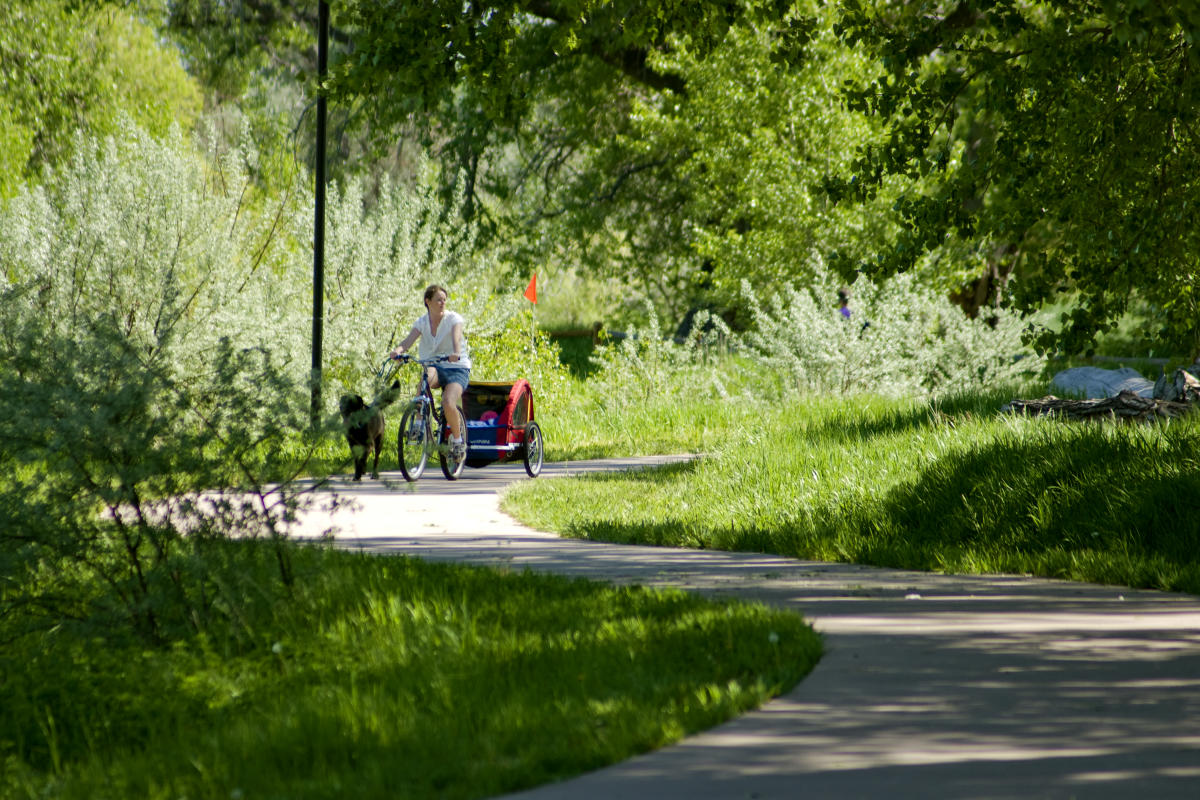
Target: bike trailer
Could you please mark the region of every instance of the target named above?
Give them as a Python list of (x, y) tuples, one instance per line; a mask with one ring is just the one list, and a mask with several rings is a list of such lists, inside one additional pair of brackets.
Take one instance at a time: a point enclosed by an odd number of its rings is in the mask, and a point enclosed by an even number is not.
[(466, 418), (468, 445), (467, 466), (480, 467), (514, 457), (524, 457), (529, 475), (534, 476), (540, 471), (542, 459), (542, 443), (540, 429), (534, 420), (534, 406), (531, 386), (524, 378), (509, 382), (471, 382), (463, 397), (463, 410)]

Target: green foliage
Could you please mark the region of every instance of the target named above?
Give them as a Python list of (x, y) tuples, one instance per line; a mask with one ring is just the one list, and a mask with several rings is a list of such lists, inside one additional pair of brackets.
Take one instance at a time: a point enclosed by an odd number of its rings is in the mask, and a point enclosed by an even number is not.
[(70, 156), (73, 139), (79, 132), (102, 137), (124, 128), (127, 119), (159, 136), (164, 135), (172, 124), (189, 128), (200, 112), (201, 98), (195, 83), (185, 73), (176, 54), (157, 45), (154, 32), (121, 8), (50, 0), (16, 0), (0, 7), (0, 107), (4, 107), (4, 132), (0, 146), (0, 197), (11, 196), (21, 180), (37, 176), (43, 168), (62, 166)]
[(310, 69), (315, 61), (316, 3), (295, 4), (262, 0), (249, 3), (230, 3), (219, 0), (133, 0), (141, 14), (170, 35), (183, 54), (193, 74), (219, 100), (246, 97), (256, 82), (274, 73), (284, 73), (293, 81), (297, 70)]
[(841, 317), (835, 304), (837, 285), (819, 264), (812, 289), (792, 289), (774, 298), (766, 309), (755, 300), (756, 295), (747, 284), (742, 290), (755, 325), (742, 337), (749, 352), (755, 353), (763, 367), (784, 370), (794, 390), (801, 392), (868, 393), (900, 397), (933, 396), (1001, 386), (1038, 373), (1045, 363), (1021, 343), (1024, 325), (1015, 313), (995, 308), (979, 319), (969, 319), (943, 295), (909, 275), (898, 275), (878, 286), (864, 279), (854, 285), (850, 318)]
[(131, 16), (127, 11), (106, 7), (93, 21), (109, 52), (107, 61), (102, 67), (105, 79), (112, 82), (115, 97), (101, 101), (106, 105), (94, 111), (102, 124), (92, 124), (89, 129), (100, 136), (123, 129), (123, 115), (128, 115), (134, 123), (156, 136), (164, 136), (173, 125), (189, 131), (200, 116), (203, 101), (200, 90), (193, 78), (185, 71), (176, 51), (160, 44), (156, 31)]
[(573, 458), (708, 451), (721, 436), (763, 413), (764, 405), (784, 391), (783, 384), (748, 357), (730, 353), (736, 342), (719, 319), (697, 316), (697, 333), (681, 342), (664, 337), (651, 308), (646, 326), (629, 330), (618, 338), (604, 334), (591, 356), (587, 378), (571, 380), (567, 401), (547, 409), (540, 421), (546, 433), (546, 446), (551, 458)]
[(927, 404), (871, 398), (797, 398), (776, 406), (749, 425), (727, 429), (714, 439), (707, 458), (658, 470), (521, 484), (506, 494), (503, 507), (528, 524), (567, 535), (618, 542), (776, 553), (792, 557), (956, 573), (1012, 573), (1200, 593), (1200, 526), (1187, 499), (1200, 492), (1200, 425), (1196, 419), (1161, 425), (1084, 424), (1006, 417), (995, 411), (1011, 393), (970, 393)]
[(821, 264), (813, 264), (814, 289), (791, 289), (764, 303), (746, 286), (744, 308), (751, 330), (735, 335), (718, 319), (699, 313), (691, 336), (679, 341), (664, 336), (651, 309), (646, 327), (632, 329), (620, 339), (604, 338), (591, 357), (587, 380), (571, 380), (566, 401), (542, 407), (548, 454), (555, 458), (712, 451), (735, 432), (763, 417), (774, 417), (777, 401), (791, 402), (819, 393), (856, 396), (943, 397), (970, 390), (993, 390), (1038, 373), (1046, 363), (1021, 344), (1021, 323), (1013, 312), (997, 311), (992, 320), (970, 320), (943, 297), (906, 274), (876, 286), (863, 279), (855, 289), (850, 320), (841, 317), (835, 305), (837, 286)]
[(25, 169), (34, 142), (34, 130), (18, 120), (9, 108), (0, 106), (0, 200), (4, 200), (15, 193), (19, 177)]
[(466, 8), (436, 5), (388, 6), (355, 0), (338, 4), (335, 22), (353, 32), (354, 50), (339, 66), (332, 85), (335, 94), (368, 98), (385, 117), (402, 117), (414, 111), (437, 111), (449, 105), (453, 94), (462, 91), (481, 112), (475, 123), (510, 124), (533, 111), (530, 89), (557, 75), (595, 62), (651, 85), (672, 82), (646, 59), (649, 50), (670, 50), (673, 36), (685, 36), (699, 43), (713, 43), (743, 11), (741, 4), (690, 4), (667, 0), (660, 2), (598, 2), (594, 0), (556, 0), (533, 7), (521, 2), (479, 3)]
[(592, 277), (617, 279), (650, 299), (672, 326), (697, 302), (733, 306), (742, 276), (772, 291), (803, 275), (810, 251), (830, 248), (856, 255), (887, 229), (882, 215), (856, 207), (832, 207), (821, 191), (823, 176), (865, 133), (861, 117), (843, 111), (826, 72), (860, 73), (869, 66), (832, 36), (829, 13), (814, 3), (654, 4), (559, 2), (538, 5), (474, 4), (467, 14), (437, 6), (403, 8), (355, 2), (335, 16), (351, 30), (356, 46), (338, 69), (332, 91), (342, 102), (361, 97), (388, 120), (411, 114), (431, 135), (428, 144), (467, 173), (469, 212), (483, 214), (491, 233), (523, 275), (535, 268), (551, 282), (581, 267)]
[(234, 647), (221, 628), (168, 649), (148, 649), (118, 636), (79, 638), (69, 629), (12, 639), (0, 618), (0, 675), (0, 794), (87, 798), (279, 796), (294, 797), (489, 797), (598, 768), (720, 722), (792, 686), (820, 658), (820, 640), (799, 616), (754, 605), (718, 603), (682, 593), (615, 587), (558, 577), (505, 573), (307, 547), (290, 552), (297, 580), (288, 595), (271, 588), (273, 550), (264, 542), (223, 542), (212, 565), (213, 579), (232, 593), (247, 592), (242, 616), (228, 625), (253, 632)]
[[(795, 3), (785, 18), (766, 24), (733, 26), (710, 54), (683, 48), (659, 61), (687, 82), (686, 96), (637, 101), (628, 127), (614, 145), (602, 151), (599, 173), (616, 171), (620, 164), (659, 158), (667, 167), (630, 177), (631, 191), (619, 197), (620, 207), (605, 209), (626, 239), (605, 255), (619, 264), (625, 241), (636, 243), (636, 256), (665, 274), (642, 281), (652, 295), (668, 291), (662, 285), (672, 279), (682, 282), (671, 310), (677, 318), (698, 301), (722, 309), (730, 323), (745, 325), (738, 302), (742, 280), (747, 280), (767, 296), (814, 277), (811, 267), (813, 254), (863, 254), (884, 240), (890, 228), (882, 208), (830, 203), (822, 187), (824, 176), (849, 158), (853, 145), (873, 133), (866, 118), (846, 112), (828, 75), (869, 75), (873, 67), (862, 56), (843, 46), (832, 34), (829, 11), (816, 4)], [(659, 265), (654, 254), (671, 254)]]
[(1165, 344), (1193, 354), (1200, 348), (1194, 321), (1200, 313), (1197, 262), (1197, 116), (1200, 105), (1200, 62), (1195, 43), (1200, 17), (1192, 5), (1087, 0), (1028, 2), (958, 2), (946, 15), (926, 14), (922, 5), (843, 3), (840, 27), (849, 42), (865, 46), (881, 60), (887, 75), (851, 86), (852, 103), (888, 123), (884, 135), (860, 149), (852, 183), (831, 183), (836, 197), (865, 197), (884, 175), (925, 177), (895, 203), (904, 229), (896, 245), (862, 268), (880, 275), (910, 268), (925, 253), (951, 242), (994, 254), (997, 267), (1016, 276), (1010, 302), (1027, 312), (1069, 290), (1079, 303), (1062, 315), (1061, 324), (1036, 335), (1037, 345), (1081, 352), (1121, 318), (1134, 297), (1152, 304), (1156, 335)]
[(298, 207), (294, 198), (281, 197), (269, 207), (256, 195), (244, 168), (253, 151), (236, 149), (203, 159), (177, 130), (160, 141), (127, 122), (129, 135), (102, 141), (79, 137), (73, 158), (44, 185), (26, 189), (10, 201), (0, 223), (0, 288), (21, 301), (10, 308), (42, 317), (51, 331), (69, 340), (99, 319), (107, 319), (131, 344), (153, 357), (164, 357), (182, 373), (204, 370), (224, 337), (241, 347), (267, 346), (290, 356), (303, 351), (308, 339), (286, 313), (305, 303), (304, 284), (290, 281), (299, 257), (287, 226)]
[[(161, 143), (134, 128), (128, 138), (103, 142), (78, 138), (71, 161), (44, 186), (21, 190), (0, 218), (0, 287), (5, 311), (0, 320), (0, 381), (3, 387), (0, 457), (12, 479), (0, 491), (3, 518), (4, 610), (31, 626), (52, 626), (70, 620), (99, 631), (126, 624), (151, 641), (170, 641), (182, 630), (206, 628), (211, 617), (238, 613), (207, 574), (206, 541), (233, 533), (276, 532), (280, 516), (297, 503), (290, 489), (265, 487), (263, 458), (297, 430), (295, 385), (247, 334), (269, 304), (255, 297), (258, 313), (237, 318), (254, 274), (269, 276), (281, 237), (274, 237), (272, 222), (245, 207), (252, 193), (238, 179), (238, 156), (218, 163), (225, 169), (211, 172), (177, 133)], [(268, 469), (275, 475), (298, 471), (306, 456), (301, 450), (293, 463), (278, 455)], [(91, 585), (107, 585), (109, 592), (96, 593)]]
[(538, 301), (535, 314), (538, 326), (550, 331), (581, 330), (599, 324), (619, 331), (644, 316), (644, 308), (636, 293), (615, 278), (602, 278), (582, 268), (567, 268), (563, 265), (556, 265), (548, 274), (544, 267), (538, 269)]
[(493, 256), (477, 247), (477, 227), (459, 222), (458, 205), (443, 206), (435, 189), (436, 173), (431, 169), (427, 183), (406, 190), (383, 179), (371, 204), (364, 202), (364, 188), (356, 182), (331, 194), (327, 220), (326, 341), (327, 379), (336, 391), (359, 391), (375, 381), (374, 371), (424, 312), (422, 293), (427, 284), (438, 283), (450, 289), (449, 307), (465, 316), (475, 380), (506, 380), (524, 376), (552, 393), (562, 380), (555, 350), (543, 333), (534, 340), (527, 302), (515, 291), (511, 291), (504, 272)]
[[(5, 608), (42, 609), (46, 623), (66, 618), (106, 624), (124, 620), (153, 641), (171, 641), (180, 628), (205, 628), (222, 607), (221, 593), (206, 576), (206, 539), (236, 533), (279, 532), (296, 499), (287, 482), (312, 463), (303, 435), (311, 313), (309, 256), (301, 245), (311, 218), (297, 213), (306, 194), (270, 199), (259, 194), (249, 174), (257, 155), (249, 146), (199, 155), (177, 131), (159, 141), (129, 123), (129, 136), (101, 141), (78, 138), (71, 161), (43, 186), (21, 189), (0, 215), (0, 291), (5, 306), (0, 322), (0, 380), (5, 384), (0, 458), (15, 477), (3, 490), (6, 589)], [(477, 332), (494, 333), (496, 353), (519, 338), (511, 323), (516, 303), (491, 303), (486, 266), (463, 256), (464, 232), (442, 222), (431, 196), (384, 187), (373, 209), (364, 213), (360, 194), (334, 194), (329, 229), (334, 274), (326, 286), (332, 387), (364, 388), (402, 315), (408, 326), (426, 280), (463, 278)], [(114, 590), (101, 599), (78, 587), (97, 579)]]
[[(98, 317), (65, 335), (36, 313), (4, 315), (0, 357), (0, 462), (9, 478), (0, 489), (0, 560), (5, 578), (0, 590), (0, 614), (13, 625), (51, 628), (69, 623), (89, 632), (129, 626), (151, 642), (164, 643), (186, 631), (206, 629), (212, 616), (235, 616), (240, 612), (208, 573), (210, 540), (234, 534), (280, 536), (282, 521), (298, 506), (296, 491), (264, 484), (260, 458), (299, 427), (290, 384), (260, 352), (235, 351), (224, 341), (205, 371), (181, 376), (168, 359), (166, 341), (148, 349), (130, 340), (112, 318)], [(279, 561), (282, 581), (292, 579), (286, 560)], [(15, 305), (21, 298), (9, 290), (4, 301)]]
[[(464, 274), (474, 263), (469, 255), (473, 241), (470, 230), (460, 231), (442, 223), (441, 205), (431, 188), (408, 190), (384, 182), (372, 204), (364, 203), (364, 186), (355, 180), (343, 189), (334, 186), (327, 199), (326, 238), (326, 357), (330, 379), (346, 390), (362, 383), (371, 367), (377, 367), (386, 355), (406, 334), (424, 310), (421, 292), (428, 283), (440, 283), (451, 289), (451, 307), (467, 313), (461, 302), (473, 303), (477, 287), (482, 298), (488, 295), (487, 287), (478, 286)], [(482, 267), (471, 277), (486, 275)], [(470, 317), (471, 324), (485, 324)]]
[[(865, 254), (888, 233), (888, 217), (876, 209), (830, 204), (823, 190), (825, 172), (849, 158), (853, 144), (871, 134), (864, 117), (845, 111), (829, 74), (871, 75), (871, 64), (833, 37), (829, 10), (812, 3), (795, 3), (780, 11), (745, 17), (703, 47), (682, 36), (671, 49), (652, 53), (651, 65), (676, 79), (680, 87), (653, 92), (637, 89), (619, 93), (615, 99), (583, 75), (569, 87), (569, 99), (548, 105), (547, 120), (528, 126), (518, 154), (498, 165), (511, 173), (496, 194), (523, 209), (520, 224), (507, 234), (516, 258), (541, 258), (553, 264), (582, 264), (593, 276), (615, 277), (654, 302), (661, 316), (673, 324), (697, 305), (721, 310), (729, 322), (741, 326), (738, 296), (741, 279), (748, 279), (768, 294), (811, 276), (808, 267), (813, 253)], [(561, 173), (557, 180), (528, 181), (520, 176)], [(552, 173), (560, 162), (571, 167)]]
[(706, 333), (698, 333), (679, 345), (664, 336), (652, 308), (645, 328), (635, 328), (617, 340), (607, 339), (592, 357), (599, 371), (588, 381), (588, 389), (594, 396), (606, 398), (609, 407), (622, 411), (637, 407), (646, 408), (651, 403), (670, 403), (689, 398), (722, 399), (729, 397), (730, 388), (721, 376), (723, 361), (718, 357), (725, 352), (729, 331), (718, 319), (697, 318), (697, 330), (711, 329)]
[[(68, 335), (101, 315), (113, 318), (130, 341), (155, 353), (171, 341), (170, 360), (181, 373), (203, 369), (224, 337), (239, 347), (265, 348), (276, 354), (298, 386), (308, 382), (311, 339), (311, 195), (294, 173), (283, 196), (261, 193), (253, 174), (263, 165), (244, 128), (241, 144), (222, 150), (215, 145), (202, 155), (177, 131), (160, 140), (134, 127), (128, 136), (102, 142), (80, 138), (72, 160), (47, 185), (25, 189), (10, 201), (0, 224), (0, 288), (19, 292), (23, 307), (44, 316), (52, 329)], [(470, 336), (503, 340), (491, 352), (520, 351), (524, 338), (512, 323), (524, 303), (516, 293), (496, 294), (506, 288), (500, 271), (488, 257), (473, 254), (474, 230), (457, 223), (453, 207), (447, 213), (433, 189), (395, 186), (384, 179), (368, 205), (361, 183), (331, 189), (327, 207), (324, 376), (331, 397), (348, 390), (363, 394), (384, 356), (421, 313), (421, 290), (432, 281), (451, 286), (454, 306), (467, 316)]]
[[(672, 35), (677, 32), (700, 38), (714, 38), (742, 11), (738, 4), (683, 4), (673, 1), (646, 3), (561, 0), (533, 5), (518, 2), (478, 3), (463, 8), (431, 4), (397, 6), (355, 1), (335, 5), (333, 22), (352, 42), (345, 53), (334, 56), (329, 91), (335, 105), (366, 107), (381, 131), (391, 131), (397, 122), (412, 122), (422, 147), (438, 153), (450, 174), (466, 173), (467, 215), (481, 214), (493, 232), (520, 231), (524, 226), (505, 208), (484, 207), (488, 194), (504, 199), (508, 176), (493, 177), (492, 165), (509, 147), (517, 146), (521, 128), (549, 123), (558, 129), (556, 150), (544, 177), (552, 181), (590, 131), (600, 132), (613, 114), (606, 112), (594, 125), (586, 121), (586, 109), (601, 111), (620, 98), (628, 84), (660, 88), (678, 84), (674, 78), (653, 68), (647, 53), (672, 47)], [(534, 167), (517, 181), (532, 180), (541, 170)]]
[[(317, 92), (317, 3), (288, 3), (275, 0), (230, 3), (225, 0), (120, 0), (120, 5), (136, 7), (139, 17), (157, 30), (164, 47), (181, 53), (184, 63), (205, 94), (205, 121), (212, 122), (226, 141), (237, 142), (242, 123), (246, 124), (265, 164), (283, 166), (293, 170), (300, 163), (312, 169), (316, 162), (314, 99)], [(418, 181), (423, 167), (422, 148), (414, 147), (410, 127), (406, 121), (382, 125), (352, 103), (327, 103), (326, 171), (330, 181), (345, 185), (357, 179), (371, 186), (382, 177), (406, 183)], [(334, 22), (330, 31), (330, 56), (334, 62), (352, 45), (348, 31)], [(272, 169), (255, 172), (256, 183), (284, 192), (288, 183), (274, 184)], [(335, 16), (340, 3), (331, 3)], [(90, 0), (101, 4), (113, 0)], [(451, 181), (455, 170), (446, 172)]]

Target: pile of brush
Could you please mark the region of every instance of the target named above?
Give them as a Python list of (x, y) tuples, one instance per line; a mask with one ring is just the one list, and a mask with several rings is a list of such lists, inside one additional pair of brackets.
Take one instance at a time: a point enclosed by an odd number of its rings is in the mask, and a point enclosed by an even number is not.
[(1013, 400), (1002, 407), (1001, 412), (1041, 416), (1051, 416), (1073, 420), (1111, 419), (1116, 420), (1145, 420), (1183, 417), (1200, 403), (1200, 359), (1190, 367), (1177, 369), (1171, 376), (1165, 374), (1156, 381), (1152, 398), (1143, 397), (1132, 391), (1122, 391), (1115, 396), (1095, 399), (1065, 399), (1051, 395), (1035, 400)]

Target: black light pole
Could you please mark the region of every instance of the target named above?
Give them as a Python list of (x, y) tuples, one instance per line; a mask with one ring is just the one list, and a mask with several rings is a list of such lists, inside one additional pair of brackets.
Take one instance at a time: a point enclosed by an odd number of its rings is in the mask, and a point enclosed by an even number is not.
[(324, 88), (327, 70), (328, 48), (329, 4), (322, 0), (318, 9), (318, 77), (315, 185), (314, 253), (313, 264), (313, 309), (311, 395), (311, 420), (314, 430), (319, 426), (321, 415), (321, 387), (322, 365), (324, 259), (326, 166), (326, 118), (327, 112)]

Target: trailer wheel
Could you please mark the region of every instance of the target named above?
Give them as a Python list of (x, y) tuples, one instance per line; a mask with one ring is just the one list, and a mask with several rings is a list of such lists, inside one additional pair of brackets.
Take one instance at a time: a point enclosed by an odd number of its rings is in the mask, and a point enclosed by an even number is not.
[(544, 459), (544, 445), (542, 433), (539, 425), (535, 422), (531, 422), (526, 425), (525, 432), (523, 454), (524, 467), (530, 477), (537, 477), (541, 471)]

